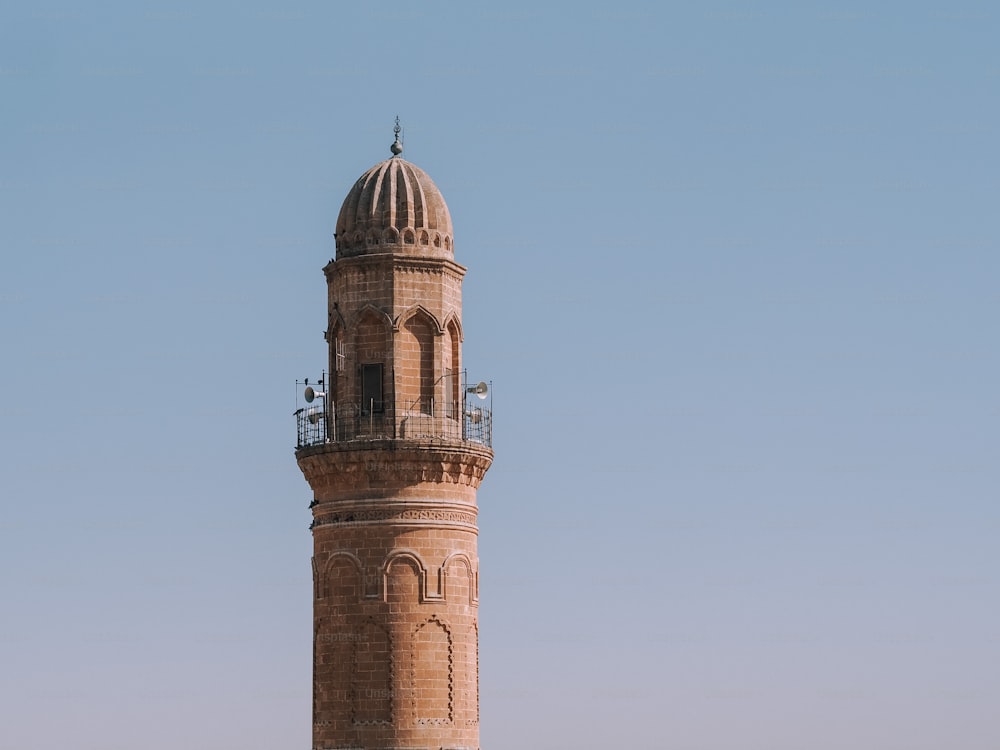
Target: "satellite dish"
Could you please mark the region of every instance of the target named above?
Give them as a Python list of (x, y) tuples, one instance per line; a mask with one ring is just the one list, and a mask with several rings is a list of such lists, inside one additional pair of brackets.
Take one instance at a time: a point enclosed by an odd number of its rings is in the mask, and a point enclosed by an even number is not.
[(314, 390), (311, 386), (307, 386), (304, 391), (304, 398), (307, 403), (312, 403), (316, 397), (325, 397), (327, 393), (320, 391)]
[(474, 393), (479, 399), (484, 400), (488, 393), (488, 387), (487, 383), (480, 381), (476, 386), (467, 388), (468, 393)]

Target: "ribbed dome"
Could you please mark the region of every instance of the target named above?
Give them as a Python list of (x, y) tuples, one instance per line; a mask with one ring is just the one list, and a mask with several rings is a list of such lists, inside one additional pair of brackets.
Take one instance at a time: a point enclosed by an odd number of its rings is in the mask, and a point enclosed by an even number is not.
[(452, 242), (453, 232), (449, 211), (442, 195), (432, 180), (422, 169), (395, 156), (374, 166), (359, 178), (345, 199), (340, 211), (336, 227), (337, 258), (388, 252), (453, 258)]

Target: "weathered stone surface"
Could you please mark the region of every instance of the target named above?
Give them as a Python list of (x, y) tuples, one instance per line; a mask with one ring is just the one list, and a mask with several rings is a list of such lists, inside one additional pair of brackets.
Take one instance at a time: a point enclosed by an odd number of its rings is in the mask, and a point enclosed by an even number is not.
[[(330, 372), (327, 388), (328, 442), (299, 447), (296, 460), (313, 491), (314, 651), (313, 747), (317, 750), (336, 748), (479, 748), (477, 490), (494, 456), (488, 445), (462, 439), (465, 406), (461, 380), (461, 285), (465, 269), (453, 261), (451, 220), (441, 194), (423, 171), (395, 157), (369, 170), (350, 191), (338, 219), (337, 258), (324, 269), (328, 283)], [(383, 374), (382, 391), (372, 395), (361, 374), (374, 365)], [(370, 402), (366, 412), (362, 397), (367, 387)]]

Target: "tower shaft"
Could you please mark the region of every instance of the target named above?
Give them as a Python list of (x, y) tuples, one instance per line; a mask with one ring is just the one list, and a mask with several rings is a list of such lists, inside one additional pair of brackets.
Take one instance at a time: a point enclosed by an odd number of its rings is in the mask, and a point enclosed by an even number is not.
[(466, 270), (453, 260), (451, 219), (441, 194), (424, 172), (398, 158), (401, 144), (393, 157), (363, 174), (345, 199), (337, 225), (337, 257), (324, 268), (328, 287), (329, 380), (318, 404), (299, 411), (298, 463), (313, 491), (314, 587), (313, 750), (386, 750), (390, 748), (479, 748), (477, 490), (492, 461), (489, 408), (470, 395), (461, 370), (461, 284)]
[(300, 449), (299, 463), (315, 492), (314, 519), (314, 748), (391, 748), (395, 747), (478, 748), (478, 578), (476, 489), (492, 459), (487, 447), (443, 442), (390, 440), (333, 444)]

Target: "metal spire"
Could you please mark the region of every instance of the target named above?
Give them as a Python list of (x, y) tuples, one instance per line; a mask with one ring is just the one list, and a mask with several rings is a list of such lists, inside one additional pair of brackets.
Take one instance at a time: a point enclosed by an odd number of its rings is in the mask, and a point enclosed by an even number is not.
[(403, 150), (403, 146), (400, 138), (401, 128), (398, 114), (395, 119), (395, 124), (394, 131), (395, 139), (390, 148), (391, 151), (394, 156), (399, 156)]

